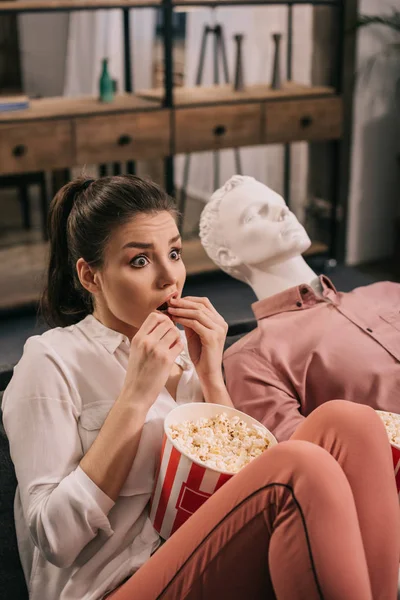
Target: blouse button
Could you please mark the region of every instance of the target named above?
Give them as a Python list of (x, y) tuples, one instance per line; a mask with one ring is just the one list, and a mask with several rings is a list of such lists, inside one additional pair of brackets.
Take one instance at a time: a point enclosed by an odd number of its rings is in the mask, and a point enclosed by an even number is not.
[(308, 291), (308, 289), (306, 288), (302, 288), (301, 290), (301, 294), (304, 295), (306, 295)]
[(370, 328), (365, 329), (370, 333), (371, 333), (374, 331)]
[(302, 302), (298, 301), (296, 304), (296, 306), (300, 308), (301, 306), (302, 308)]

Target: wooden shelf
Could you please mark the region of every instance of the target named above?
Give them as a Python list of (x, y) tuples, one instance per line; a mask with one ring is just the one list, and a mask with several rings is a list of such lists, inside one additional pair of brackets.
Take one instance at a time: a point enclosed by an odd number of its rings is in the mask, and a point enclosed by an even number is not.
[[(0, 0), (0, 13), (24, 13), (69, 11), (92, 10), (103, 9), (158, 7), (162, 5), (162, 0), (48, 0)], [(223, 6), (270, 5), (288, 5), (287, 0), (173, 0), (173, 6), (184, 10), (185, 7)], [(330, 5), (338, 5), (341, 0), (293, 0), (293, 4)]]
[[(48, 243), (40, 243), (19, 245), (14, 247), (0, 249), (0, 280), (3, 284), (0, 299), (0, 309), (4, 310), (38, 302), (45, 279), (45, 266), (48, 255)], [(214, 272), (219, 270), (213, 261), (206, 254), (198, 238), (183, 241), (183, 258), (188, 275)], [(317, 242), (304, 254), (308, 256), (328, 252), (328, 245)]]
[[(241, 6), (252, 5), (287, 5), (289, 1), (285, 0), (213, 0), (173, 0), (173, 6), (214, 6), (237, 5)], [(303, 4), (312, 5), (320, 5), (327, 6), (332, 5), (334, 6), (339, 4), (341, 0), (293, 0), (292, 4), (299, 5)]]
[(16, 111), (4, 112), (0, 112), (0, 123), (7, 122), (26, 121), (55, 118), (68, 118), (80, 116), (89, 116), (137, 111), (155, 110), (161, 108), (161, 103), (157, 100), (151, 100), (132, 94), (118, 94), (112, 103), (102, 103), (97, 98), (89, 96), (85, 96), (73, 98), (63, 97), (54, 97), (31, 100), (29, 108)]
[(306, 257), (317, 255), (319, 254), (323, 254), (328, 253), (329, 249), (328, 245), (321, 242), (313, 242), (309, 249), (302, 255)]
[(128, 8), (157, 7), (161, 5), (161, 0), (69, 0), (22, 0), (0, 1), (0, 13), (10, 13), (68, 11), (73, 10), (88, 10), (105, 9)]
[[(0, 297), (0, 309), (4, 310), (37, 302), (40, 296), (41, 289), (44, 284), (45, 268), (48, 255), (48, 243), (42, 242), (41, 243), (20, 245), (13, 247), (0, 249), (0, 281), (4, 283)], [(190, 275), (219, 270), (216, 266), (207, 256), (198, 238), (191, 240), (183, 241), (183, 252), (187, 273)]]
[[(54, 118), (68, 118), (80, 116), (88, 116), (160, 109), (164, 98), (164, 90), (160, 88), (139, 91), (135, 94), (118, 94), (112, 103), (102, 103), (94, 96), (68, 97), (51, 97), (31, 100), (29, 108), (16, 111), (0, 112), (0, 123), (5, 122), (25, 121)], [(188, 107), (200, 105), (209, 105), (263, 101), (270, 101), (288, 99), (301, 99), (332, 96), (334, 92), (333, 88), (327, 87), (313, 87), (287, 82), (281, 90), (271, 90), (269, 86), (262, 84), (250, 86), (241, 92), (235, 92), (230, 85), (222, 85), (206, 87), (199, 86), (191, 88), (183, 87), (175, 88), (175, 104), (179, 107)]]
[[(210, 105), (217, 104), (269, 101), (273, 101), (289, 99), (304, 99), (314, 97), (323, 97), (335, 95), (334, 89), (330, 87), (314, 86), (309, 86), (287, 81), (280, 90), (273, 90), (268, 84), (258, 84), (247, 86), (245, 90), (241, 91), (234, 91), (231, 85), (198, 86), (192, 87), (178, 87), (174, 89), (174, 104), (178, 107), (187, 107), (201, 105)], [(163, 88), (155, 88), (147, 90), (138, 90), (137, 95), (149, 100), (157, 100), (160, 102), (164, 97), (164, 92)]]
[[(199, 239), (197, 237), (192, 239), (183, 241), (183, 258), (188, 275), (193, 275), (201, 273), (218, 271), (219, 269), (206, 253)], [(303, 255), (306, 257), (327, 253), (329, 249), (328, 245), (320, 242), (313, 242), (311, 246)]]
[(45, 264), (47, 257), (48, 246), (44, 243), (37, 244), (23, 244), (7, 248), (0, 248), (0, 280), (1, 284), (0, 305), (0, 310), (6, 310), (33, 303), (38, 301), (44, 281), (44, 274)]

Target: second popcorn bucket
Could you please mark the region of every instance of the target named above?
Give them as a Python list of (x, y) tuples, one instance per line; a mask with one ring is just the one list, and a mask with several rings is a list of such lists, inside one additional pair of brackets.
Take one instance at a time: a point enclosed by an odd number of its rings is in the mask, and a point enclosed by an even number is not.
[(400, 431), (400, 415), (396, 413), (378, 410), (376, 411), (383, 421), (386, 429), (391, 447), (393, 464), (397, 490), (400, 499), (400, 447), (399, 443)]
[(163, 539), (168, 539), (204, 502), (230, 479), (234, 476), (234, 473), (215, 468), (209, 467), (180, 450), (177, 443), (172, 437), (169, 431), (170, 427), (186, 421), (196, 421), (201, 418), (212, 418), (225, 413), (228, 418), (238, 417), (250, 427), (255, 427), (265, 435), (269, 442), (269, 447), (278, 443), (275, 437), (260, 423), (251, 417), (231, 407), (201, 402), (181, 405), (170, 412), (164, 421), (164, 434), (160, 462), (150, 506), (150, 519), (154, 527)]

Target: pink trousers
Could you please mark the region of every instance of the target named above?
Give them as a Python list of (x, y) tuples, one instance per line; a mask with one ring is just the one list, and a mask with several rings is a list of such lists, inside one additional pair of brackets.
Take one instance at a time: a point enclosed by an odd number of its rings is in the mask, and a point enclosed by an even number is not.
[(337, 400), (326, 403), (314, 411), (301, 425), (289, 441), (278, 444), (253, 461), (230, 480), (197, 511), (133, 576), (109, 596), (113, 600), (256, 600), (260, 599), (297, 600), (396, 600), (400, 553), (400, 516), (390, 448), (382, 422), (371, 408), (358, 404)]

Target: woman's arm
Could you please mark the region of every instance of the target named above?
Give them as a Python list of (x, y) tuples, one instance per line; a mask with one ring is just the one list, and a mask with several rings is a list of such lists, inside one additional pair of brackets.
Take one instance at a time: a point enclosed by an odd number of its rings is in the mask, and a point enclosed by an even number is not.
[(206, 382), (202, 383), (200, 379), (200, 384), (202, 388), (204, 398), (206, 402), (228, 406), (232, 407), (234, 406), (224, 382), (221, 374), (221, 381)]
[(174, 361), (183, 348), (179, 332), (168, 317), (159, 313), (150, 313), (131, 342), (131, 348), (123, 390), (110, 411), (96, 439), (80, 463), (81, 468), (94, 483), (109, 497), (115, 501), (129, 473), (138, 449), (143, 426), (147, 413), (165, 384)]
[(108, 515), (128, 474), (136, 455), (146, 414), (164, 385), (174, 361), (183, 348), (179, 333), (167, 316), (153, 314), (146, 322), (145, 332), (132, 342), (128, 368), (123, 389), (108, 414), (94, 442), (84, 457), (77, 423), (81, 414), (81, 399), (66, 375), (67, 369), (61, 360), (43, 340), (36, 338), (26, 344), (24, 354), (3, 399), (4, 426), (10, 441), (11, 456), (15, 467), (24, 517), (34, 542), (46, 560), (61, 568), (70, 566), (82, 550), (97, 534), (101, 528), (107, 537), (113, 534)]
[(95, 441), (80, 462), (80, 467), (93, 482), (110, 498), (115, 502), (121, 489), (125, 482), (132, 467), (138, 449), (147, 409), (143, 404), (135, 401), (134, 394), (130, 394), (128, 390), (124, 390), (112, 407)]
[(171, 299), (171, 305), (168, 310), (174, 321), (184, 327), (188, 345), (189, 354), (197, 372), (205, 401), (207, 402), (229, 406), (233, 405), (223, 379), (222, 368), (222, 358), (224, 345), (228, 328), (227, 324), (223, 318), (215, 309), (207, 298), (187, 297), (178, 299)]

